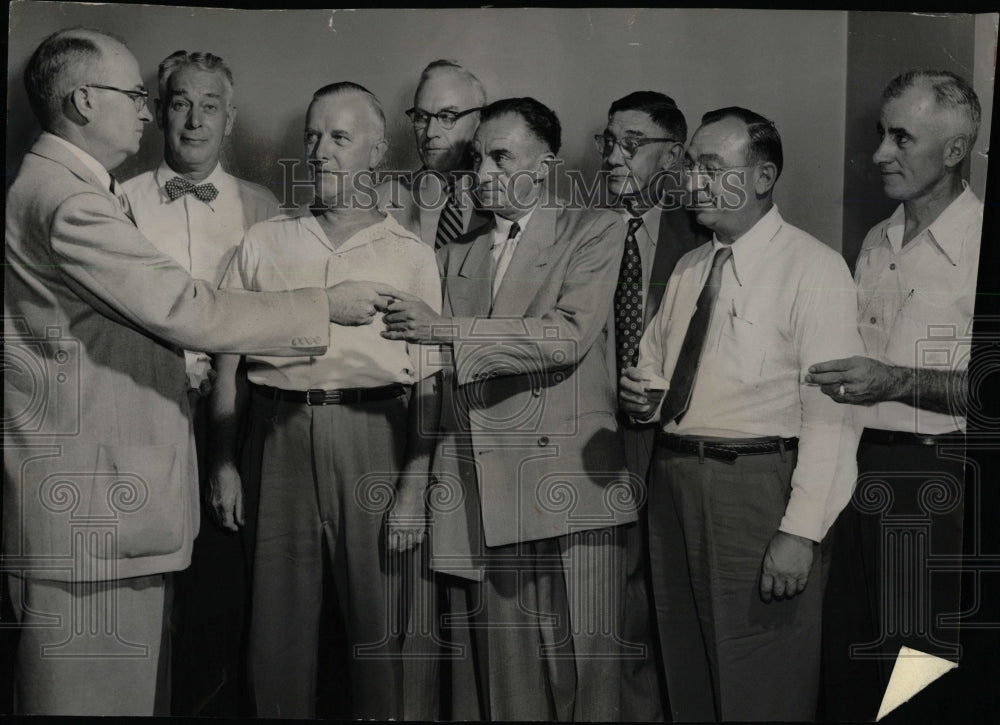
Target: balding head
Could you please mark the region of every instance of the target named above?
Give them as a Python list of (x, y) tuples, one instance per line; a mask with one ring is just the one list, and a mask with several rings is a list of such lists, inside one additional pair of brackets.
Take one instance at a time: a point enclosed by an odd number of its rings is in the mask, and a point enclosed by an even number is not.
[(83, 27), (77, 27), (55, 32), (46, 38), (33, 53), (24, 72), (24, 83), (32, 109), (42, 128), (48, 131), (57, 130), (64, 112), (63, 105), (66, 99), (75, 88), (101, 76), (106, 51), (131, 54), (120, 39), (97, 30)]
[(373, 127), (373, 136), (375, 140), (384, 139), (386, 122), (384, 112), (378, 99), (373, 93), (360, 84), (346, 81), (327, 85), (315, 91), (310, 107), (317, 101), (326, 98), (343, 95), (355, 96), (370, 110)]

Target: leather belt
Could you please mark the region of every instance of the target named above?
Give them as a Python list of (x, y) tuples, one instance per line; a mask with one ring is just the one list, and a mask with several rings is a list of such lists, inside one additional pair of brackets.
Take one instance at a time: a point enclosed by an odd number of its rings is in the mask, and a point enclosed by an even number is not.
[(780, 453), (798, 448), (798, 438), (765, 437), (724, 439), (716, 438), (705, 438), (694, 436), (683, 436), (661, 432), (658, 435), (658, 444), (666, 449), (682, 454), (733, 462), (741, 455), (758, 455)]
[(268, 399), (303, 404), (310, 406), (317, 406), (373, 402), (387, 400), (404, 394), (409, 386), (397, 383), (385, 386), (366, 388), (350, 388), (331, 390), (313, 389), (306, 391), (287, 390), (263, 385), (253, 384), (253, 389), (259, 394)]
[(935, 435), (924, 435), (903, 431), (898, 431), (879, 429), (865, 428), (861, 437), (861, 443), (873, 445), (894, 446), (931, 446), (943, 444), (953, 444), (962, 440), (965, 434), (959, 431)]

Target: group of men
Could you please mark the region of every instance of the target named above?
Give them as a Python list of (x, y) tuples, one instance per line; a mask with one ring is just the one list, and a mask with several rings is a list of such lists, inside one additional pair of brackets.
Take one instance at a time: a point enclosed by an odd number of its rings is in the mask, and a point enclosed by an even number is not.
[[(958, 611), (958, 579), (937, 578), (917, 622), (892, 606), (902, 577), (888, 578), (883, 516), (859, 484), (886, 482), (896, 514), (927, 513), (933, 551), (960, 554), (963, 461), (936, 455), (942, 445), (961, 450), (968, 382), (961, 355), (918, 355), (930, 327), (950, 326), (956, 334), (936, 346), (954, 354), (972, 319), (983, 207), (960, 175), (979, 128), (979, 102), (966, 81), (946, 71), (912, 71), (896, 77), (884, 93), (875, 161), (898, 211), (867, 235), (853, 280), (841, 255), (783, 219), (772, 199), (784, 162), (780, 133), (768, 118), (739, 106), (707, 112), (689, 140), (685, 116), (667, 94), (638, 90), (614, 102), (596, 144), (612, 208), (575, 208), (556, 197), (547, 182), (562, 142), (558, 115), (533, 97), (488, 101), (479, 79), (454, 61), (434, 61), (422, 72), (409, 111), (422, 169), (380, 184), (374, 205), (366, 182), (387, 153), (384, 110), (370, 90), (345, 80), (319, 88), (307, 102), (304, 141), (316, 193), (310, 205), (281, 212), (271, 191), (225, 173), (219, 157), (236, 119), (232, 71), (214, 54), (177, 51), (160, 64), (155, 119), (165, 135), (163, 164), (120, 185), (109, 173), (135, 151), (150, 114), (138, 64), (120, 39), (78, 27), (47, 37), (29, 61), (24, 81), (42, 132), (8, 194), (4, 340), (32, 361), (28, 372), (5, 371), (4, 564), (20, 626), (15, 688), (19, 713), (168, 714), (173, 672), (175, 714), (256, 712), (257, 716), (311, 717), (331, 690), (342, 715), (358, 718), (512, 720), (815, 719), (823, 684), (829, 713), (858, 720), (874, 717), (900, 644), (954, 659), (957, 636), (937, 615)], [(928, 506), (928, 486), (943, 476), (957, 484), (957, 498)], [(339, 658), (345, 675), (331, 684), (326, 660)], [(897, 556), (891, 563), (921, 575), (921, 562)]]

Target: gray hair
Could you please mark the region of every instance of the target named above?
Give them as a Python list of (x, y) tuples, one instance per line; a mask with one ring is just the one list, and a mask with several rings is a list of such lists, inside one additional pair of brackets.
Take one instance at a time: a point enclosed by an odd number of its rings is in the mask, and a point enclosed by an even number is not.
[(478, 78), (455, 60), (445, 59), (438, 59), (428, 64), (423, 70), (418, 83), (417, 90), (436, 72), (451, 72), (459, 75), (470, 83), (476, 96), (476, 105), (483, 108), (487, 103), (487, 96), (484, 87)]
[(204, 71), (218, 73), (223, 76), (231, 97), (234, 86), (233, 75), (230, 68), (222, 58), (211, 53), (205, 52), (188, 52), (184, 50), (178, 50), (171, 54), (160, 63), (158, 69), (158, 90), (161, 101), (166, 102), (169, 80), (176, 71), (186, 67), (193, 66)]
[(970, 145), (977, 139), (981, 116), (981, 106), (976, 93), (966, 80), (953, 72), (944, 70), (915, 69), (904, 72), (892, 79), (883, 93), (884, 100), (898, 98), (909, 88), (917, 86), (926, 87), (933, 91), (934, 98), (938, 108), (952, 113), (958, 118), (962, 133), (968, 136)]

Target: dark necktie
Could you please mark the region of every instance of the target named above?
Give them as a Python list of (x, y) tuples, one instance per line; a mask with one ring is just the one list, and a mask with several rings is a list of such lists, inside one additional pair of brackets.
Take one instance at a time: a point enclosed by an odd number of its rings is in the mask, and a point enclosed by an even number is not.
[(642, 331), (643, 310), (642, 297), (642, 266), (636, 233), (643, 222), (641, 218), (631, 218), (628, 222), (628, 227), (614, 300), (616, 352), (619, 376), (628, 367), (635, 365)]
[(462, 213), (455, 199), (454, 187), (448, 186), (448, 198), (439, 218), (434, 245), (436, 251), (452, 241), (463, 233)]
[(718, 297), (723, 265), (733, 252), (728, 245), (717, 250), (713, 259), (711, 271), (700, 294), (680, 351), (661, 410), (661, 420), (664, 424), (672, 420), (679, 422), (688, 409), (713, 309)]
[(131, 206), (127, 196), (123, 188), (118, 184), (112, 175), (110, 185), (110, 191), (117, 199), (123, 211), (130, 220), (135, 224), (135, 220)]
[(187, 193), (192, 193), (195, 197), (204, 202), (211, 202), (215, 200), (219, 193), (217, 188), (211, 183), (197, 184), (185, 178), (176, 175), (165, 183), (165, 189), (171, 201), (173, 201)]
[(492, 297), (495, 299), (504, 276), (512, 258), (514, 251), (516, 238), (520, 232), (520, 225), (515, 221), (510, 228), (506, 240), (500, 243), (494, 242), (493, 249), (493, 255), (494, 262), (493, 266)]

